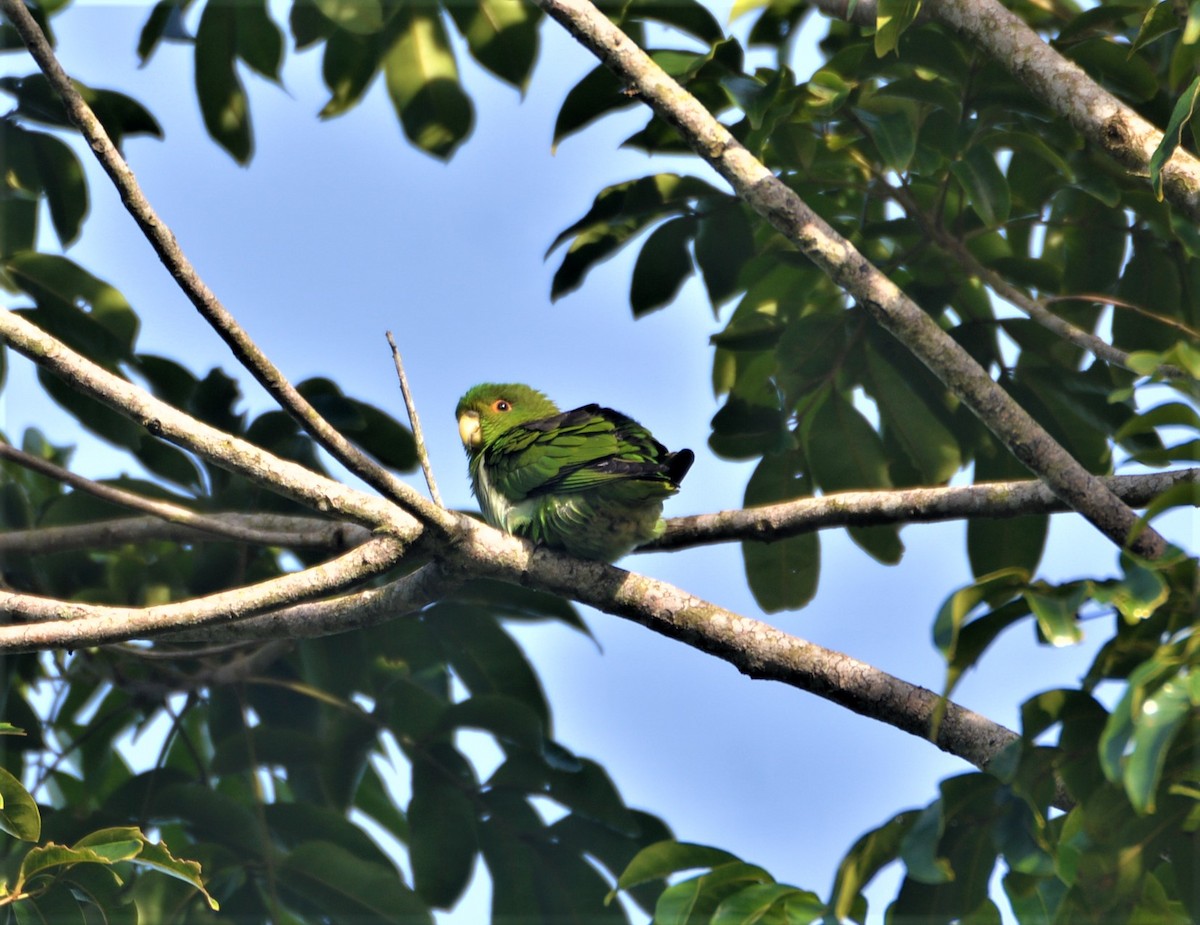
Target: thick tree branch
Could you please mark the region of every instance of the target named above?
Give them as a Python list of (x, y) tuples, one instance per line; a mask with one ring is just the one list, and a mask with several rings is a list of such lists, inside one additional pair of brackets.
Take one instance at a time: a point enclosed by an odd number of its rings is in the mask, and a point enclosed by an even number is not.
[(421, 527), (412, 516), (388, 501), (348, 487), (194, 419), (138, 387), (98, 366), (11, 311), (0, 309), (0, 337), (39, 366), (145, 428), (151, 434), (173, 442), (226, 469), (309, 506), (323, 514), (336, 515), (374, 529), (380, 528), (411, 541), (421, 534)]
[[(739, 195), (853, 297), (937, 375), (1011, 451), (1019, 461), (1046, 482), (1060, 499), (1083, 515), (1115, 543), (1123, 548), (1137, 525), (1137, 515), (1110, 492), (1100, 479), (1088, 472), (988, 375), (986, 371), (918, 306), (735, 139), (729, 131), (596, 8), (585, 0), (537, 0), (538, 5), (561, 24), (638, 94), (662, 118), (675, 128), (693, 149), (732, 185)], [(1154, 530), (1145, 530), (1131, 543), (1133, 550), (1146, 557), (1158, 557), (1166, 547), (1165, 540)]]
[[(0, 590), (0, 612), (6, 623), (0, 627), (0, 651), (15, 652), (49, 649), (74, 649), (133, 639), (152, 638), (169, 633), (231, 623), (268, 611), (338, 591), (357, 584), (383, 572), (406, 554), (406, 544), (393, 537), (378, 537), (329, 562), (252, 585), (171, 604), (143, 608), (82, 604)], [(13, 620), (37, 621), (20, 623)]]
[(444, 533), (454, 529), (454, 517), (430, 502), (356, 447), (326, 421), (271, 362), (200, 277), (169, 229), (146, 199), (131, 169), (58, 61), (50, 45), (21, 0), (0, 0), (0, 8), (19, 34), (93, 152), (119, 192), (121, 200), (174, 279), (195, 307), (231, 348), (236, 358), (292, 417), (344, 466), (426, 523)]
[[(664, 537), (638, 551), (658, 551), (735, 540), (771, 541), (831, 527), (934, 522), (962, 519), (1001, 518), (1061, 512), (1070, 509), (1040, 481), (1021, 480), (955, 487), (837, 493), (760, 507), (668, 519)], [(1200, 468), (1105, 479), (1107, 486), (1127, 504), (1142, 508), (1174, 485), (1187, 483), (1200, 485)]]
[[(1104, 89), (1079, 67), (1052, 48), (1021, 18), (994, 0), (925, 0), (920, 15), (943, 23), (994, 58), (1043, 103), (1068, 120), (1081, 134), (1114, 159), (1133, 176), (1147, 177), (1150, 157), (1164, 137), (1160, 130)], [(1192, 221), (1200, 223), (1200, 159), (1180, 147), (1176, 149), (1162, 171), (1164, 198)], [(875, 27), (877, 8), (876, 0), (814, 0), (815, 5), (831, 17), (847, 20), (866, 27)]]
[[(779, 681), (818, 696), (927, 740), (940, 699), (936, 694), (843, 654), (790, 635), (766, 623), (736, 614), (663, 582), (600, 563), (575, 559), (532, 545), (477, 523), (470, 523), (470, 537), (452, 548), (451, 566), (461, 569), (464, 577), (490, 577), (564, 595), (608, 613), (629, 619), (654, 631), (725, 660), (749, 677)], [(1014, 732), (956, 704), (949, 703), (934, 744), (982, 769), (1017, 736)]]

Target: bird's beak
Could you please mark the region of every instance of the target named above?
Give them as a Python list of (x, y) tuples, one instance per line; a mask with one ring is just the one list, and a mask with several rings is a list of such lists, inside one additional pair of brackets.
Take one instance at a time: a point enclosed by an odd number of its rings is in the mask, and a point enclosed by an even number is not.
[(482, 436), (479, 413), (473, 410), (462, 412), (458, 419), (458, 425), (460, 437), (464, 445), (469, 450), (476, 449), (482, 444)]

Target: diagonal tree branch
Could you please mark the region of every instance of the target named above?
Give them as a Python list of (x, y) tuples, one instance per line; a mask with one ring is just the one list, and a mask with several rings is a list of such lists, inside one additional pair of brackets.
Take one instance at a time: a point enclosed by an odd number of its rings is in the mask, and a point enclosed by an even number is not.
[[(0, 441), (0, 458), (8, 459), (26, 468), (113, 504), (149, 513), (162, 522), (186, 528), (187, 534), (193, 538), (197, 534), (262, 545), (283, 545), (290, 534), (277, 530), (259, 529), (244, 519), (230, 519), (201, 514), (179, 505), (148, 498), (126, 490), (96, 482), (17, 449), (4, 441)], [(4, 551), (6, 535), (0, 537), (0, 552)]]
[(199, 312), (231, 348), (236, 358), (292, 417), (343, 465), (426, 523), (444, 533), (454, 528), (454, 517), (429, 501), (355, 446), (327, 422), (272, 363), (199, 276), (169, 229), (146, 199), (135, 176), (101, 124), (58, 61), (46, 37), (21, 0), (0, 0), (0, 8), (19, 34), (93, 152), (119, 192), (121, 200), (174, 279)]
[[(1125, 547), (1139, 520), (1097, 477), (1088, 472), (1015, 401), (938, 324), (738, 142), (726, 128), (593, 5), (583, 0), (537, 0), (538, 5), (570, 32), (679, 133), (696, 152), (731, 184), (737, 193), (846, 291), (864, 305), (874, 317), (935, 373), (1009, 449), (1019, 461), (1046, 482), (1060, 499), (1085, 517), (1118, 546)], [(1156, 531), (1146, 529), (1130, 543), (1136, 553), (1152, 558), (1162, 554), (1167, 543)]]
[(351, 488), (198, 421), (85, 358), (12, 311), (0, 310), (0, 338), (44, 369), (145, 428), (151, 434), (173, 442), (226, 469), (309, 506), (323, 514), (336, 515), (374, 529), (383, 529), (410, 542), (422, 533), (421, 525), (409, 514), (388, 501)]
[[(824, 698), (928, 741), (941, 698), (937, 694), (898, 678), (851, 657), (788, 634), (768, 624), (721, 608), (664, 582), (601, 563), (575, 559), (501, 533), (474, 521), (466, 526), (470, 537), (453, 547), (451, 567), (461, 569), (464, 576), (490, 577), (567, 596), (603, 611), (626, 619), (724, 660), (752, 678), (778, 681)], [(1015, 732), (956, 704), (949, 702), (934, 744), (982, 769), (1006, 746), (1018, 738)]]
[[(252, 585), (175, 603), (141, 608), (83, 604), (0, 590), (0, 613), (8, 619), (0, 628), (0, 651), (16, 652), (46, 649), (74, 649), (139, 638), (153, 638), (173, 631), (202, 629), (214, 624), (225, 624), (354, 586), (388, 569), (405, 555), (407, 545), (393, 537), (378, 537), (329, 562)], [(36, 622), (14, 623), (13, 619)]]
[[(1160, 130), (1099, 85), (1084, 70), (1049, 46), (1024, 20), (994, 0), (925, 0), (920, 15), (943, 23), (995, 59), (1040, 100), (1067, 120), (1081, 133), (1134, 176), (1145, 177), (1149, 170), (1149, 159), (1164, 137)], [(1200, 224), (1200, 159), (1179, 146), (1162, 169), (1163, 196), (1183, 215)], [(877, 0), (814, 0), (814, 4), (827, 15), (870, 28), (876, 26)]]

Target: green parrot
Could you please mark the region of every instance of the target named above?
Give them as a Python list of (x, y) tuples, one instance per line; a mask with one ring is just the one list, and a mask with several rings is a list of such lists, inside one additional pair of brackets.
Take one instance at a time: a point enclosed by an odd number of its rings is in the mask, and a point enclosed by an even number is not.
[(472, 490), (489, 525), (583, 558), (612, 562), (664, 532), (661, 515), (663, 501), (676, 493), (695, 456), (690, 449), (670, 452), (642, 426), (623, 414), (593, 403), (564, 413), (542, 393), (524, 384), (477, 384), (462, 397), (456, 409), (459, 432), (468, 456)]

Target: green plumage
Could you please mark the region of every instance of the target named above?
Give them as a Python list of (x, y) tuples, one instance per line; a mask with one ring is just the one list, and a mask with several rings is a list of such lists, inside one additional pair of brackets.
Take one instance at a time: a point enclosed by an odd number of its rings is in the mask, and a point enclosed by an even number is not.
[(642, 426), (621, 413), (593, 404), (562, 413), (543, 393), (520, 384), (482, 384), (465, 393), (455, 412), (468, 457), (472, 488), (487, 522), (500, 529), (584, 558), (613, 561), (662, 534), (662, 501), (676, 493), (695, 456), (689, 449), (671, 453)]

